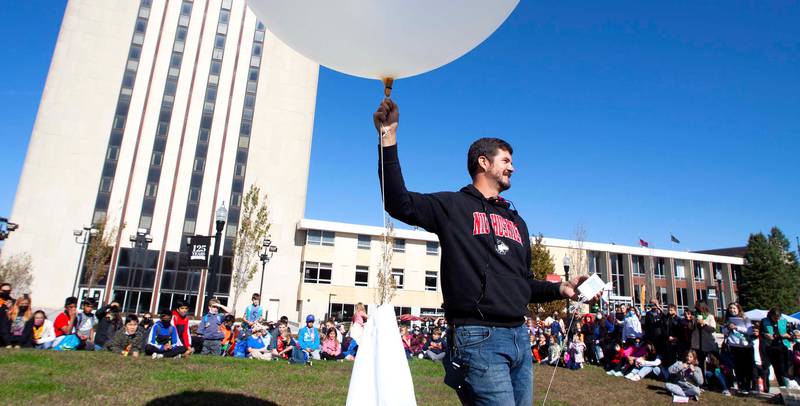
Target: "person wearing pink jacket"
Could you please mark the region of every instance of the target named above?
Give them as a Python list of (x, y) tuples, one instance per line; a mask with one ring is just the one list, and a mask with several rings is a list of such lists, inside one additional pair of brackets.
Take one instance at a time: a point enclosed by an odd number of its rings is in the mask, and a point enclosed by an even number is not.
[(338, 340), (337, 335), (337, 330), (333, 328), (327, 330), (326, 335), (322, 340), (320, 354), (322, 359), (327, 360), (338, 360), (342, 359), (341, 350), (341, 345)]

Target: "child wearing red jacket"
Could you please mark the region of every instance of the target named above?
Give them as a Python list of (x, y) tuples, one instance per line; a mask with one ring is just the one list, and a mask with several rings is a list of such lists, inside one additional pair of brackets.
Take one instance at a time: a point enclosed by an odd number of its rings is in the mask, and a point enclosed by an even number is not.
[(188, 312), (189, 308), (186, 302), (182, 301), (177, 301), (175, 308), (172, 313), (172, 324), (177, 329), (178, 335), (186, 350), (182, 357), (188, 357), (194, 350), (192, 345), (191, 336), (189, 328), (189, 319)]

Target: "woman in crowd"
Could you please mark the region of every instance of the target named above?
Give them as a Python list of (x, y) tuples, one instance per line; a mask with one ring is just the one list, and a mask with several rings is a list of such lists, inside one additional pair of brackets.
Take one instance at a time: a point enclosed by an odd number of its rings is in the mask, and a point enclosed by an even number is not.
[(594, 317), (590, 314), (586, 314), (582, 320), (582, 326), (580, 332), (586, 347), (586, 361), (590, 364), (597, 364), (598, 362), (596, 357), (595, 342), (595, 330)]
[(408, 331), (408, 325), (402, 325), (399, 327), (399, 331), (405, 352), (407, 358), (411, 358), (412, 354), (411, 350), (412, 344), (412, 338)]
[(793, 333), (794, 340), (793, 341), (792, 361), (794, 370), (794, 378), (797, 383), (800, 384), (800, 330), (794, 330)]
[(645, 344), (646, 354), (643, 356), (636, 358), (634, 363), (635, 368), (628, 374), (625, 377), (633, 381), (638, 381), (652, 374), (656, 377), (662, 377), (661, 368), (661, 359), (657, 352), (656, 347), (651, 343)]
[(779, 386), (784, 386), (788, 385), (787, 377), (788, 359), (788, 355), (791, 348), (790, 339), (792, 338), (787, 330), (786, 320), (781, 317), (781, 312), (779, 308), (774, 307), (768, 311), (767, 317), (762, 320), (761, 325), (762, 325), (761, 332), (766, 345), (768, 358), (775, 374), (776, 380)]
[(56, 338), (52, 322), (48, 320), (43, 310), (37, 310), (33, 315), (32, 319), (28, 321), (33, 325), (30, 328), (32, 332), (32, 345), (37, 349), (51, 349)]
[(365, 324), (368, 318), (365, 306), (360, 302), (356, 304), (354, 313), (350, 329), (349, 336), (358, 341), (359, 341), (363, 332)]
[(703, 383), (703, 372), (698, 366), (697, 356), (694, 350), (689, 350), (684, 361), (678, 361), (668, 368), (669, 378), (665, 386), (667, 390), (675, 396), (684, 397), (693, 397), (699, 401), (699, 396), (702, 391), (700, 387)]
[(696, 353), (698, 363), (703, 369), (705, 366), (705, 358), (708, 353), (713, 353), (719, 360), (719, 348), (713, 335), (716, 330), (716, 322), (714, 316), (709, 313), (708, 305), (702, 301), (698, 301), (695, 306), (696, 315), (695, 316), (696, 321), (692, 330), (691, 337), (691, 347)]
[(752, 325), (745, 315), (740, 305), (734, 302), (728, 305), (725, 323), (722, 330), (725, 336), (724, 342), (729, 350), (734, 362), (734, 369), (738, 391), (740, 394), (748, 394), (753, 387), (752, 378), (752, 371), (754, 363), (754, 355), (750, 340), (752, 333)]
[(113, 302), (110, 304), (102, 307), (95, 312), (95, 316), (98, 320), (96, 327), (96, 331), (94, 339), (95, 350), (102, 350), (106, 342), (111, 339), (116, 335), (116, 332), (122, 328), (124, 323), (120, 311), (119, 303)]
[(321, 346), (321, 358), (327, 360), (338, 360), (342, 358), (341, 356), (342, 352), (341, 345), (338, 339), (337, 329), (333, 328), (329, 328), (326, 332), (326, 334), (322, 341)]
[(32, 323), (27, 322), (32, 319), (31, 298), (26, 294), (16, 300), (14, 304), (9, 310), (7, 314), (8, 322), (7, 321), (8, 330), (4, 332), (5, 336), (3, 341), (7, 344), (5, 348), (19, 348), (23, 346), (27, 347), (32, 345)]

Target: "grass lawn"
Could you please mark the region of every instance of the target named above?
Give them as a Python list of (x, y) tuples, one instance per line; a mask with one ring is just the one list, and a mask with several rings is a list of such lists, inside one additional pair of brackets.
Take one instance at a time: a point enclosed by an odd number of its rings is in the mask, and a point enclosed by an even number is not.
[[(318, 361), (311, 368), (276, 362), (198, 356), (177, 360), (141, 358), (123, 358), (110, 353), (15, 350), (0, 349), (0, 404), (14, 405), (21, 404), (141, 404), (162, 405), (201, 404), (274, 405), (343, 405), (346, 400), (352, 363)], [(557, 370), (547, 405), (655, 405), (672, 403), (660, 382), (647, 380), (633, 382), (608, 376), (598, 368), (588, 367), (579, 371)], [(440, 364), (421, 360), (411, 360), (411, 368), (418, 405), (457, 405), (458, 401), (453, 392), (442, 383), (443, 371)], [(717, 393), (705, 392), (702, 397), (703, 404), (732, 406), (755, 403), (754, 399), (724, 397)], [(536, 366), (536, 401), (541, 402), (553, 371), (551, 367)]]

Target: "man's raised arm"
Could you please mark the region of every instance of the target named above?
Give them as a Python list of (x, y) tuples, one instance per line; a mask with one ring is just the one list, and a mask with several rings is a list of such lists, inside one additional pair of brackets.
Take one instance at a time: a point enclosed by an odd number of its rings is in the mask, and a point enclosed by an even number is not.
[(410, 192), (405, 187), (397, 151), (397, 129), (399, 121), (399, 107), (389, 98), (383, 100), (373, 116), (374, 123), (380, 139), (378, 171), (379, 180), (383, 189), (386, 211), (393, 217), (408, 224), (422, 227), (431, 232), (436, 232), (436, 212), (440, 209), (441, 205), (434, 196)]

